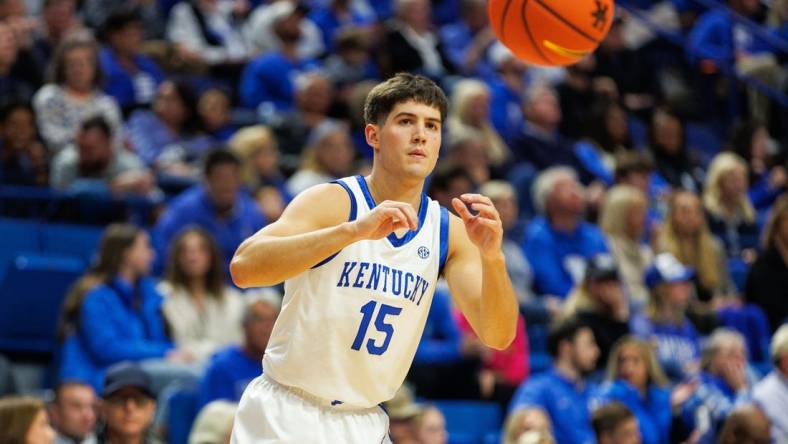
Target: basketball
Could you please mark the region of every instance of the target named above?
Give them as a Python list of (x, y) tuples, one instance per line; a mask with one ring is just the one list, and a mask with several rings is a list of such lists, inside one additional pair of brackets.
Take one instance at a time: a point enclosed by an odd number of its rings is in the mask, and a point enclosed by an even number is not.
[(610, 29), (614, 16), (614, 0), (489, 0), (488, 13), (491, 25), (498, 39), (520, 59), (531, 64), (549, 66), (573, 64), (596, 49)]

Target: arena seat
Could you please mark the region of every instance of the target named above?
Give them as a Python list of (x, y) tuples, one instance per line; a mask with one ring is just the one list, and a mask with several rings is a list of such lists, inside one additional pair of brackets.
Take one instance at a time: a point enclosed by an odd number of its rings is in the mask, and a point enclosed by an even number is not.
[(0, 282), (2, 282), (5, 274), (11, 262), (20, 251), (33, 252), (39, 250), (40, 242), (38, 227), (37, 223), (25, 220), (19, 220), (7, 218), (0, 218), (0, 239), (2, 239), (3, 246), (0, 250)]
[(47, 253), (73, 256), (81, 258), (85, 264), (89, 264), (94, 254), (97, 250), (99, 242), (103, 229), (98, 227), (62, 224), (46, 224), (42, 226), (42, 250)]
[(449, 434), (449, 444), (476, 443), (483, 443), (485, 435), (499, 431), (502, 423), (502, 414), (497, 403), (477, 401), (465, 401), (441, 400), (432, 402), (444, 415), (446, 419), (446, 428)]
[(53, 353), (56, 344), (55, 335), (63, 300), (68, 289), (84, 271), (84, 263), (80, 258), (30, 253), (16, 256), (11, 262), (5, 277), (0, 285), (0, 350), (17, 352), (40, 353)]

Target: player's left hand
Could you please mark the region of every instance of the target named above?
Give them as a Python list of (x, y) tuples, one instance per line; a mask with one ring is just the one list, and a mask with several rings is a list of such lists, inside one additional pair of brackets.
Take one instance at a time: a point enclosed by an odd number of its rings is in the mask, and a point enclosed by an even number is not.
[[(457, 198), (452, 198), (453, 207), (464, 223), (468, 237), (480, 251), (483, 257), (494, 257), (501, 254), (501, 247), (503, 235), (502, 223), (498, 211), (488, 197), (478, 194), (464, 194)], [(474, 216), (466, 205), (478, 213)]]

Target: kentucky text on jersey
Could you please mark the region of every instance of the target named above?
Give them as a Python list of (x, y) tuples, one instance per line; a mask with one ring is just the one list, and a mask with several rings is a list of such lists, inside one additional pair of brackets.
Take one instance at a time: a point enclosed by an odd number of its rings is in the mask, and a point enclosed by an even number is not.
[(349, 261), (344, 263), (343, 269), (336, 287), (371, 289), (403, 297), (419, 305), (423, 296), (427, 293), (429, 282), (420, 276), (381, 264), (364, 262)]

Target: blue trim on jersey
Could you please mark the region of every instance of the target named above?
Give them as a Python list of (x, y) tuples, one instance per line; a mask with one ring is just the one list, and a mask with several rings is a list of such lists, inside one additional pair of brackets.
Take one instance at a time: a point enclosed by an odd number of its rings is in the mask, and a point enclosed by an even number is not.
[[(355, 220), (357, 216), (357, 203), (352, 191), (345, 183), (340, 180), (336, 180), (331, 182), (332, 183), (337, 184), (343, 187), (348, 194), (350, 201), (350, 210), (349, 214), (348, 221), (351, 222)], [(327, 263), (339, 254), (341, 250), (326, 258), (311, 268), (314, 269), (319, 267)]]
[(440, 207), (440, 220), (439, 259), (439, 275), (441, 275), (447, 258), (449, 239), (448, 240), (449, 232), (449, 215), (448, 210), (444, 207)]
[[(406, 244), (418, 234), (422, 227), (426, 218), (429, 202), (426, 194), (422, 193), (418, 218), (418, 228), (414, 231), (410, 230), (401, 238), (396, 237), (395, 233), (391, 233), (386, 237), (394, 247), (400, 247)], [(361, 190), (368, 205), (370, 210), (374, 209), (377, 205), (374, 200), (371, 194), (365, 179), (361, 176), (357, 174), (356, 178), (359, 184)]]

